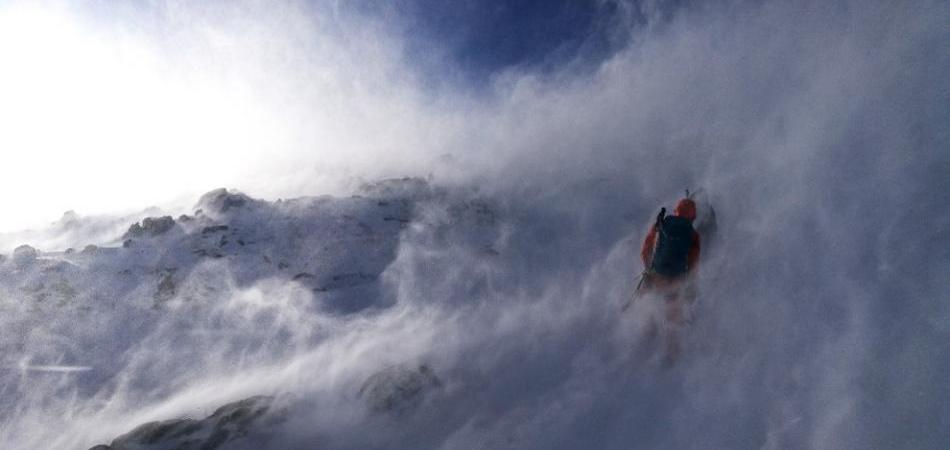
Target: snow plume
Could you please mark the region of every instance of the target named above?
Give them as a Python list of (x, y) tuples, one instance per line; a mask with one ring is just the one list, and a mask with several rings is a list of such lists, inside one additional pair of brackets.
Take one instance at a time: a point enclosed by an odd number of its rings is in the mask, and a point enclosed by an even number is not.
[[(363, 193), (369, 204), (337, 212), (321, 210), (319, 199), (301, 206), (354, 228), (302, 227), (288, 236), (319, 236), (269, 253), (316, 257), (323, 245), (383, 250), (335, 251), (334, 264), (382, 263), (376, 277), (317, 263), (291, 284), (276, 268), (247, 282), (247, 273), (225, 256), (169, 276), (181, 287), (153, 310), (153, 285), (164, 277), (162, 259), (133, 282), (109, 282), (91, 312), (37, 313), (70, 291), (55, 281), (21, 280), (5, 296), (4, 340), (13, 343), (2, 380), (7, 406), (0, 434), (14, 448), (80, 448), (107, 441), (144, 421), (205, 415), (223, 403), (254, 395), (277, 395), (290, 412), (269, 438), (272, 448), (936, 448), (949, 440), (946, 342), (950, 328), (946, 279), (950, 279), (948, 199), (950, 90), (946, 2), (923, 2), (911, 5), (871, 2), (687, 5), (673, 15), (631, 28), (629, 44), (588, 73), (539, 73), (519, 68), (497, 73), (488, 94), (457, 94), (421, 87), (383, 20), (325, 35), (309, 33), (348, 24), (329, 7), (298, 16), (299, 7), (235, 10), (223, 20), (250, 27), (247, 40), (228, 43), (261, 47), (252, 55), (279, 67), (259, 74), (270, 105), (291, 142), (259, 176), (232, 181), (254, 195), (270, 196), (321, 191), (318, 173), (368, 179), (398, 173), (433, 176), (424, 192), (380, 190)], [(642, 347), (649, 301), (618, 313), (636, 285), (638, 242), (659, 205), (671, 206), (683, 188), (701, 188), (718, 209), (719, 232), (702, 261), (693, 323), (685, 334), (683, 358), (665, 370)], [(372, 413), (364, 382), (389, 367), (430, 368), (440, 384), (405, 413)], [(371, 300), (358, 311), (335, 310), (334, 295)], [(172, 18), (204, 16), (169, 3), (159, 12)], [(367, 212), (411, 203), (409, 216)], [(215, 161), (234, 162), (221, 154), (195, 173), (211, 177)], [(90, 367), (82, 372), (38, 371), (30, 367)], [(372, 226), (386, 224), (385, 232), (363, 232), (352, 217)], [(295, 72), (300, 67), (329, 67), (325, 79), (316, 71)], [(360, 35), (338, 45), (331, 37)], [(315, 165), (316, 172), (283, 170)], [(329, 274), (328, 284), (306, 282)], [(187, 37), (192, 22), (179, 23)]]

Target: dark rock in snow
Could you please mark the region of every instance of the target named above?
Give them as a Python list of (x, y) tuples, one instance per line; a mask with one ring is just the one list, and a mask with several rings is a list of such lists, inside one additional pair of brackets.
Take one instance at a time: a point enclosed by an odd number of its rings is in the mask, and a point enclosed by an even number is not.
[(255, 201), (251, 197), (237, 191), (231, 192), (224, 188), (219, 188), (204, 194), (199, 200), (196, 209), (201, 209), (204, 213), (219, 214), (224, 213), (230, 210), (244, 207)]
[(422, 365), (415, 369), (399, 366), (389, 367), (369, 377), (360, 389), (359, 394), (366, 402), (369, 409), (373, 412), (393, 412), (397, 413), (406, 412), (418, 407), (429, 393), (441, 387), (441, 381), (427, 365)]
[(360, 273), (344, 273), (342, 274), (334, 275), (328, 279), (324, 280), (316, 289), (318, 291), (327, 291), (346, 288), (360, 285), (370, 283), (376, 280), (377, 276), (372, 274)]
[(27, 265), (35, 261), (38, 255), (38, 251), (34, 248), (28, 245), (21, 245), (14, 250), (12, 260), (16, 265), (21, 266)]
[(88, 450), (124, 450), (141, 449), (212, 450), (222, 448), (225, 444), (241, 439), (254, 432), (258, 426), (267, 424), (266, 417), (279, 420), (278, 415), (268, 415), (273, 405), (273, 397), (257, 396), (225, 405), (217, 409), (213, 414), (202, 420), (190, 419), (176, 419), (146, 423), (117, 438), (109, 445), (98, 445)]
[(227, 231), (230, 227), (226, 225), (214, 225), (212, 226), (207, 226), (202, 229), (201, 233), (204, 235), (220, 232)]
[(430, 194), (431, 189), (429, 183), (420, 178), (415, 178), (406, 177), (402, 178), (382, 180), (377, 182), (364, 184), (360, 186), (359, 190), (362, 195), (379, 199), (378, 202), (382, 202), (380, 206), (389, 205), (386, 200), (397, 199), (420, 199)]
[(162, 276), (154, 296), (156, 303), (159, 303), (167, 301), (174, 297), (177, 292), (177, 287), (171, 273), (167, 273)]
[(152, 237), (160, 235), (165, 233), (172, 229), (175, 225), (175, 220), (170, 216), (164, 216), (160, 217), (149, 217), (142, 220), (141, 224), (137, 223), (133, 224), (125, 234), (122, 239), (147, 236)]
[(201, 427), (197, 420), (189, 419), (175, 419), (171, 420), (147, 423), (138, 427), (131, 432), (118, 438), (112, 443), (111, 448), (119, 449), (130, 447), (134, 445), (153, 445), (174, 440), (178, 438), (192, 434), (200, 430)]
[(200, 249), (193, 249), (192, 253), (200, 257), (209, 257), (217, 259), (225, 256), (216, 250), (210, 249), (198, 248)]

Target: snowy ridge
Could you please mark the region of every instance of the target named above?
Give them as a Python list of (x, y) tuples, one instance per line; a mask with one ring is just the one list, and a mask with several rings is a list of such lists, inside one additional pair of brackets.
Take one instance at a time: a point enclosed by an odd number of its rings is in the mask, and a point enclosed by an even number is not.
[[(342, 199), (308, 198), (270, 203), (253, 200), (245, 195), (216, 190), (203, 197), (197, 206), (195, 215), (152, 217), (131, 225), (121, 240), (121, 247), (89, 245), (79, 251), (39, 252), (28, 246), (20, 247), (3, 267), (3, 286), (11, 291), (29, 292), (36, 303), (82, 309), (95, 307), (104, 301), (127, 303), (131, 300), (149, 300), (150, 306), (157, 307), (169, 300), (189, 301), (204, 290), (215, 290), (214, 286), (191, 286), (186, 283), (191, 272), (213, 264), (225, 257), (235, 283), (241, 286), (272, 277), (296, 281), (316, 291), (325, 292), (372, 282), (393, 257), (399, 231), (408, 223), (412, 199), (383, 197)], [(93, 286), (140, 287), (152, 284), (151, 297), (126, 290), (111, 292), (108, 299), (103, 299)]]
[[(96, 445), (153, 450), (172, 448), (388, 449), (421, 448), (468, 449), (687, 448), (809, 448), (841, 406), (873, 401), (878, 392), (861, 387), (867, 372), (891, 386), (928, 386), (926, 379), (890, 380), (879, 370), (892, 355), (876, 347), (854, 352), (866, 335), (915, 317), (912, 309), (899, 316), (874, 312), (887, 304), (819, 289), (838, 281), (833, 270), (816, 271), (812, 264), (788, 264), (795, 242), (779, 239), (799, 229), (796, 223), (750, 233), (754, 217), (734, 202), (716, 201), (719, 230), (715, 251), (703, 257), (693, 323), (684, 334), (682, 356), (672, 368), (663, 366), (657, 344), (646, 337), (649, 320), (661, 314), (660, 302), (647, 296), (620, 314), (637, 283), (639, 241), (656, 211), (654, 202), (631, 201), (624, 177), (605, 177), (549, 188), (494, 192), (401, 179), (369, 185), (350, 198), (319, 197), (267, 202), (230, 191), (209, 192), (187, 217), (132, 223), (115, 244), (66, 253), (19, 250), (0, 265), (3, 355), (1, 440), (14, 449), (55, 448), (86, 450)], [(217, 409), (262, 396), (275, 400), (259, 418), (234, 428), (212, 417)], [(850, 405), (836, 426), (865, 423), (860, 409)], [(821, 232), (822, 240), (839, 239), (836, 228)], [(839, 265), (844, 259), (829, 259), (816, 264)], [(767, 231), (769, 247), (755, 243)], [(930, 412), (944, 407), (935, 396)], [(877, 432), (900, 437), (885, 427)], [(937, 288), (929, 278), (920, 285)]]
[[(548, 403), (581, 401), (577, 383), (603, 382), (624, 372), (649, 374), (660, 367), (650, 345), (633, 352), (642, 324), (654, 311), (648, 302), (618, 320), (616, 313), (634, 287), (635, 250), (626, 221), (578, 225), (574, 212), (537, 203), (532, 191), (503, 200), (462, 188), (436, 187), (417, 179), (399, 179), (365, 185), (356, 196), (308, 198), (267, 202), (220, 189), (201, 197), (192, 215), (150, 218), (131, 225), (114, 247), (89, 246), (78, 252), (40, 252), (25, 248), (3, 265), (0, 280), (7, 295), (5, 321), (23, 334), (4, 336), (5, 353), (21, 355), (2, 380), (9, 395), (4, 438), (23, 448), (41, 445), (83, 449), (110, 442), (111, 449), (220, 448), (313, 448), (315, 438), (331, 448), (465, 447), (490, 435), (489, 448), (551, 444), (542, 434), (523, 435), (519, 424), (547, 418), (526, 413)], [(265, 413), (267, 428), (248, 421), (224, 440), (212, 410), (261, 395), (279, 398), (278, 418)], [(617, 180), (601, 179), (551, 194), (613, 203)], [(65, 410), (68, 432), (55, 436), (25, 432)], [(605, 367), (588, 360), (591, 351), (611, 354)], [(483, 430), (472, 429), (472, 420), (485, 421)]]
[[(448, 193), (417, 179), (399, 179), (362, 186), (359, 194), (348, 198), (304, 198), (266, 202), (220, 188), (200, 198), (193, 215), (149, 217), (131, 225), (114, 246), (86, 245), (82, 250), (44, 252), (22, 245), (0, 265), (0, 284), (5, 330), (2, 343), (6, 359), (0, 382), (11, 395), (5, 397), (5, 423), (29, 423), (16, 415), (19, 407), (54, 400), (37, 398), (42, 393), (81, 396), (83, 412), (94, 412), (127, 395), (143, 402), (173, 394), (187, 378), (211, 370), (229, 358), (249, 358), (255, 365), (285, 361), (327, 339), (329, 324), (366, 309), (386, 309), (394, 305), (394, 296), (383, 289), (383, 272), (393, 263), (400, 240), (420, 211), (419, 204), (427, 202), (445, 205), (446, 220), (476, 229), (497, 226), (488, 205), (471, 200), (446, 205)], [(401, 384), (376, 386), (385, 370), (362, 387), (370, 398), (370, 410), (403, 409), (387, 392), (402, 389)], [(146, 355), (169, 350), (169, 346), (188, 350), (165, 360)], [(468, 238), (490, 256), (492, 251), (477, 233)], [(138, 448), (128, 440), (118, 439), (111, 448)], [(17, 429), (4, 428), (6, 439), (17, 438)], [(183, 380), (178, 380), (182, 364), (192, 365)], [(58, 445), (74, 445), (73, 435)], [(150, 438), (158, 449), (168, 443)], [(36, 380), (50, 384), (37, 390)], [(69, 378), (54, 379), (56, 374), (70, 374)], [(288, 393), (268, 387), (268, 393)], [(269, 304), (268, 295), (281, 298)], [(410, 384), (421, 382), (409, 375)], [(54, 410), (65, 405), (50, 404)], [(418, 401), (410, 391), (409, 400)]]

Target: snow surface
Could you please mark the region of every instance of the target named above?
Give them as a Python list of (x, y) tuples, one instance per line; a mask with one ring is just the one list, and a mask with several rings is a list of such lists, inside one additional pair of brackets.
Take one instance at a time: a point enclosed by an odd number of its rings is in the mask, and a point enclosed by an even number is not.
[[(3, 304), (2, 440), (14, 448), (84, 448), (107, 443), (147, 422), (206, 417), (222, 405), (262, 394), (279, 398), (278, 417), (220, 444), (227, 448), (687, 448), (702, 442), (717, 448), (808, 448), (805, 438), (837, 420), (864, 427), (874, 415), (857, 409), (883, 393), (881, 385), (865, 385), (889, 365), (860, 343), (869, 331), (873, 303), (809, 301), (818, 291), (802, 286), (779, 304), (765, 290), (786, 288), (772, 271), (742, 278), (727, 275), (746, 266), (714, 254), (705, 257), (695, 322), (685, 336), (683, 359), (666, 369), (642, 335), (655, 306), (648, 298), (621, 315), (618, 309), (634, 289), (640, 228), (622, 220), (593, 224), (577, 224), (570, 212), (509, 198), (504, 201), (463, 189), (438, 187), (413, 178), (380, 182), (349, 198), (305, 198), (268, 202), (225, 191), (213, 191), (200, 201), (195, 214), (175, 219), (173, 227), (155, 236), (143, 233), (116, 247), (92, 247), (76, 252), (40, 252), (33, 258), (5, 261), (0, 268)], [(611, 203), (612, 182), (604, 179), (558, 193)], [(933, 390), (929, 380), (875, 378), (879, 383)], [(213, 436), (215, 420), (193, 421), (204, 426), (188, 436)], [(173, 438), (150, 446), (113, 448), (172, 449)], [(935, 428), (921, 437), (936, 440), (946, 433)], [(740, 234), (734, 220), (725, 236)], [(928, 399), (918, 398), (913, 407), (928, 406)], [(935, 397), (932, 411), (945, 407)]]

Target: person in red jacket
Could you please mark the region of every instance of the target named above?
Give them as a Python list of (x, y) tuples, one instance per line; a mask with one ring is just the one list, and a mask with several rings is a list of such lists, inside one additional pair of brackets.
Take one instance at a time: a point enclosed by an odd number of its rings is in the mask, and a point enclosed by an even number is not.
[[(686, 258), (686, 273), (679, 275), (672, 275), (668, 276), (660, 275), (659, 280), (661, 283), (665, 281), (672, 282), (682, 278), (683, 275), (690, 275), (695, 271), (698, 266), (701, 248), (701, 241), (700, 236), (696, 231), (691, 229), (691, 233), (692, 241), (688, 247)], [(653, 225), (644, 240), (641, 249), (641, 259), (648, 272), (652, 266), (657, 237), (662, 227), (660, 223)], [(674, 211), (674, 217), (680, 217), (688, 220), (691, 224), (696, 218), (696, 206), (694, 201), (688, 198), (684, 198), (678, 202)]]
[[(658, 294), (664, 300), (666, 325), (666, 353), (665, 362), (671, 364), (676, 358), (679, 352), (677, 330), (687, 324), (687, 308), (694, 298), (689, 280), (696, 272), (700, 258), (701, 244), (700, 236), (691, 226), (696, 217), (696, 206), (694, 201), (686, 197), (677, 203), (673, 216), (666, 216), (664, 208), (644, 240), (641, 249), (641, 258), (645, 268), (642, 281), (644, 290)], [(648, 332), (655, 336), (657, 326), (655, 322), (651, 322)]]

